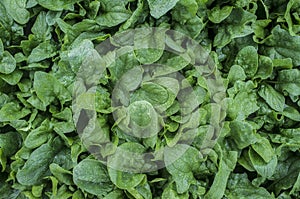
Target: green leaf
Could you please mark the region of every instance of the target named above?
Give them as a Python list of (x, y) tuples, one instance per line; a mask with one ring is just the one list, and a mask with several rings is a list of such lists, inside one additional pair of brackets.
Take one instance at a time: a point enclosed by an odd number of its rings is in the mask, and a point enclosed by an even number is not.
[(166, 148), (165, 151), (165, 164), (166, 162), (168, 172), (171, 174), (176, 183), (176, 188), (178, 193), (181, 194), (187, 191), (191, 185), (196, 183), (196, 179), (194, 177), (193, 172), (197, 171), (198, 168), (199, 170), (201, 159), (200, 160), (201, 155), (200, 152), (196, 149), (192, 147), (190, 147), (186, 145), (175, 145), (174, 148)]
[[(268, 178), (272, 176), (274, 174), (276, 166), (277, 166), (277, 156), (275, 155), (273, 155), (271, 160), (267, 162), (256, 152), (251, 148), (250, 147), (248, 154), (249, 152), (249, 157), (253, 165), (253, 166), (257, 172), (257, 173), (266, 178)], [(263, 158), (264, 156), (266, 159), (267, 154), (263, 154)], [(262, 153), (261, 150), (260, 152)], [(256, 149), (257, 151), (257, 148)]]
[(3, 43), (1, 38), (0, 40), (0, 61), (3, 57), (4, 49)]
[(227, 182), (228, 179), (230, 174), (233, 170), (237, 161), (237, 152), (233, 151), (231, 151), (227, 153), (229, 154), (223, 155), (226, 157), (222, 157), (220, 161), (219, 168), (219, 169), (216, 175), (215, 176), (214, 181), (208, 192), (206, 194), (204, 198), (205, 199), (215, 198), (216, 199), (221, 199), (223, 196), (226, 188)]
[(66, 170), (58, 165), (58, 164), (53, 163), (49, 165), (49, 168), (52, 174), (61, 182), (67, 185), (71, 185), (73, 184), (72, 173), (71, 171)]
[(9, 133), (1, 134), (0, 135), (0, 148), (2, 148), (3, 155), (9, 157), (16, 152), (18, 148), (20, 145), (20, 136), (15, 132), (7, 132)]
[(138, 91), (135, 92), (133, 98), (132, 96), (132, 101), (139, 101), (143, 99), (147, 101), (151, 104), (153, 105), (164, 104), (168, 99), (168, 93), (167, 89), (162, 86), (161, 85), (150, 82), (145, 82)]
[(142, 29), (138, 32), (139, 33), (134, 35), (134, 46), (135, 50), (134, 52), (137, 59), (140, 63), (145, 64), (151, 64), (155, 62), (162, 56), (165, 46), (165, 30), (159, 30), (161, 29), (154, 30), (150, 30), (152, 29), (144, 28), (146, 29)]
[(252, 81), (251, 83), (251, 81), (245, 83), (243, 82), (237, 81), (234, 86), (233, 88), (228, 89), (227, 93), (228, 92), (231, 96), (231, 92), (236, 93), (234, 97), (233, 95), (228, 101), (228, 116), (232, 119), (242, 120), (246, 118), (251, 114), (257, 111), (259, 108), (257, 104), (257, 94), (252, 90), (254, 86)]
[[(0, 17), (1, 15), (0, 20), (0, 22), (3, 26), (4, 28), (9, 29), (11, 25), (12, 27), (13, 21), (13, 20), (11, 16), (7, 13), (7, 10), (5, 6), (4, 1), (1, 1), (0, 6), (0, 14), (1, 12)], [(5, 35), (1, 35), (2, 40), (4, 41), (5, 36), (4, 38), (3, 36)], [(1, 30), (1, 33), (4, 34), (4, 32), (5, 31)]]
[(232, 65), (228, 74), (228, 77), (227, 77), (230, 83), (232, 83), (232, 84), (238, 80), (244, 80), (246, 79), (246, 75), (244, 71), (243, 67), (242, 67), (238, 65), (233, 65), (233, 67)]
[(284, 108), (285, 104), (285, 99), (283, 95), (277, 91), (272, 87), (270, 85), (266, 84), (267, 85), (262, 85), (258, 91), (258, 93), (267, 103), (271, 108), (277, 111), (282, 112)]
[(288, 29), (291, 36), (296, 36), (296, 32), (295, 34), (294, 29), (293, 20), (291, 15), (292, 7), (297, 4), (296, 3), (294, 0), (292, 0), (288, 2), (287, 7), (285, 12), (284, 17), (285, 18), (288, 25)]
[(296, 96), (300, 95), (300, 70), (296, 69), (291, 69), (289, 70), (283, 70), (279, 71), (278, 76), (278, 81), (275, 87), (282, 91), (285, 91), (294, 96)]
[[(255, 78), (267, 79), (267, 78), (271, 77), (273, 71), (273, 67), (274, 61), (272, 64), (272, 60), (268, 57), (264, 56), (259, 56), (258, 64), (258, 68), (257, 72), (254, 77)], [(274, 66), (275, 68), (275, 65)]]
[(141, 144), (131, 142), (127, 142), (119, 146), (115, 154), (108, 159), (108, 170), (109, 176), (111, 180), (118, 188), (123, 189), (129, 189), (137, 187), (146, 177), (146, 175), (139, 172), (139, 171), (146, 166), (143, 158), (143, 154), (145, 150), (144, 146), (140, 145)]
[(218, 6), (214, 7), (213, 9), (209, 10), (208, 11), (208, 16), (209, 20), (213, 22), (214, 23), (219, 23), (221, 22), (229, 16), (233, 8), (232, 6), (225, 6), (221, 8)]
[(0, 78), (1, 78), (10, 85), (14, 86), (14, 85), (18, 84), (22, 77), (23, 76), (23, 72), (19, 70), (15, 70), (15, 71), (9, 74), (0, 74)]
[(179, 23), (175, 25), (174, 29), (177, 31), (181, 32), (192, 38), (196, 38), (201, 32), (205, 27), (205, 22), (203, 22), (203, 20), (197, 16), (196, 16), (187, 20), (186, 23), (182, 24)]
[(267, 35), (268, 32), (266, 28), (270, 23), (273, 20), (267, 19), (260, 19), (262, 20), (257, 20), (253, 25), (254, 32), (255, 36), (254, 35), (254, 40), (259, 43), (258, 39), (264, 39)]
[(101, 6), (100, 10), (102, 11), (96, 18), (95, 20), (99, 25), (107, 27), (112, 27), (124, 22), (131, 16), (131, 11), (126, 9), (126, 7), (125, 7), (128, 2), (127, 0), (105, 0), (101, 1)]
[(256, 73), (258, 69), (258, 57), (257, 50), (252, 46), (247, 46), (240, 50), (237, 56), (236, 55), (235, 63), (239, 65), (243, 68), (245, 72), (248, 77), (253, 77)]
[(106, 169), (104, 165), (98, 161), (97, 160), (85, 159), (75, 166), (73, 172), (73, 178), (74, 182), (77, 186), (83, 190), (87, 191), (89, 193), (99, 196), (104, 196), (108, 193), (113, 190), (113, 185), (110, 180)]
[(82, 0), (36, 0), (39, 4), (45, 8), (49, 9), (50, 10), (57, 11), (61, 11), (65, 9), (68, 10), (72, 10), (74, 9), (73, 4), (77, 3), (75, 2), (79, 2)]
[(122, 23), (121, 29), (123, 30), (127, 30), (125, 29), (131, 28), (139, 21), (146, 17), (149, 13), (148, 7), (145, 1), (143, 0), (139, 0), (137, 4), (137, 9), (135, 9), (129, 19), (123, 24)]
[(217, 34), (214, 39), (213, 44), (216, 47), (222, 47), (230, 43), (232, 39), (242, 37), (244, 37), (254, 32), (253, 31), (252, 27), (248, 24), (250, 24), (256, 20), (256, 16), (253, 14), (240, 8), (236, 8), (231, 11), (230, 16), (225, 19), (223, 24), (220, 26), (218, 28)]
[(31, 112), (30, 110), (26, 108), (22, 108), (18, 103), (14, 102), (9, 102), (2, 106), (2, 107), (0, 110), (0, 121), (2, 122), (13, 121), (18, 120), (30, 114)]
[(0, 135), (0, 164), (2, 167), (2, 172), (4, 172), (6, 168), (7, 158), (10, 158), (13, 154), (17, 152), (21, 143), (20, 141), (21, 141), (19, 134), (18, 134), (15, 132), (7, 132), (9, 133), (1, 134)]
[(234, 121), (230, 123), (230, 124), (232, 139), (234, 140), (236, 144), (239, 149), (242, 149), (250, 145), (256, 143), (259, 137), (256, 135), (254, 127), (249, 123), (245, 121)]
[(26, 0), (4, 0), (4, 4), (8, 12), (13, 19), (17, 22), (21, 24), (25, 24), (29, 21), (30, 17), (30, 13), (29, 12), (26, 8)]
[(291, 58), (285, 58), (281, 59), (276, 59), (272, 60), (274, 67), (279, 68), (288, 69), (292, 69), (293, 67), (293, 63)]
[(265, 47), (265, 52), (271, 57), (276, 59), (281, 58), (291, 58), (293, 61), (293, 65), (296, 66), (300, 65), (300, 59), (298, 55), (300, 51), (300, 36), (291, 36), (287, 31), (283, 29), (282, 29), (279, 25), (274, 28), (273, 28), (271, 36), (266, 39), (265, 44), (270, 47)]
[(149, 126), (150, 123), (152, 119), (152, 115), (154, 115), (150, 113), (153, 112), (155, 113), (150, 103), (149, 103), (145, 101), (137, 101), (137, 102), (130, 104), (129, 109), (130, 119), (137, 125), (142, 127), (145, 126)]
[(38, 15), (36, 20), (34, 24), (31, 29), (31, 32), (37, 37), (42, 40), (51, 38), (50, 30), (47, 23), (46, 18), (46, 12), (40, 12), (40, 14)]
[(129, 192), (131, 196), (135, 198), (139, 198), (152, 199), (152, 194), (149, 184), (147, 182), (143, 182), (145, 183), (139, 185), (135, 188), (134, 189), (132, 188), (127, 190), (128, 194)]
[(173, 8), (179, 0), (173, 0), (169, 1), (165, 0), (147, 0), (149, 5), (150, 11), (151, 16), (152, 16), (157, 19), (164, 15), (165, 14)]
[(34, 74), (34, 80), (33, 87), (36, 93), (38, 98), (47, 106), (57, 98), (61, 101), (62, 104), (66, 102), (67, 101), (71, 100), (71, 96), (68, 90), (54, 77), (50, 74), (48, 74), (44, 72), (39, 71)]
[(57, 52), (56, 53), (56, 48), (50, 41), (46, 41), (42, 43), (41, 43), (35, 48), (32, 51), (28, 58), (28, 63), (32, 63), (37, 62), (53, 57)]
[(16, 61), (12, 55), (7, 51), (4, 51), (3, 54), (2, 60), (0, 60), (0, 73), (7, 74), (9, 74), (13, 72), (16, 68)]
[(255, 187), (248, 179), (247, 174), (243, 173), (244, 174), (232, 174), (229, 179), (228, 184), (229, 191), (226, 193), (226, 197), (230, 199), (243, 198), (248, 198), (267, 199), (271, 199), (275, 198), (271, 196), (271, 195), (265, 188), (261, 187)]
[(197, 14), (198, 9), (198, 5), (196, 1), (194, 0), (179, 0), (176, 4), (176, 5), (172, 10), (171, 12), (173, 20), (180, 21), (178, 22), (184, 23), (188, 20), (193, 18), (197, 18), (196, 14)]
[(251, 145), (252, 149), (258, 154), (259, 154), (262, 159), (266, 162), (270, 162), (275, 155), (276, 155), (274, 150), (271, 145), (268, 139), (261, 137), (257, 142)]
[(299, 111), (295, 108), (290, 106), (286, 106), (288, 107), (285, 107), (282, 114), (286, 117), (291, 119), (295, 121), (300, 121), (300, 115)]
[(47, 176), (47, 174), (49, 171), (49, 166), (53, 160), (58, 151), (61, 149), (61, 145), (60, 141), (56, 140), (50, 145), (50, 143), (44, 144), (42, 145), (31, 153), (29, 158), (25, 163), (25, 164), (17, 173), (16, 177), (19, 183), (23, 185), (28, 185), (26, 186), (35, 185), (41, 183), (43, 179), (43, 177)]
[(121, 190), (117, 189), (113, 191), (108, 194), (103, 198), (105, 199), (122, 199), (124, 194)]
[(31, 149), (36, 148), (40, 146), (46, 142), (47, 142), (50, 137), (51, 133), (51, 129), (49, 120), (44, 120), (39, 127), (35, 129), (30, 132), (29, 133), (24, 141), (24, 145), (28, 148)]
[(162, 194), (162, 199), (171, 199), (169, 198), (176, 199), (188, 199), (189, 197), (189, 196), (188, 192), (187, 192), (183, 194), (178, 194), (176, 190), (175, 184), (173, 183), (172, 183), (168, 185), (164, 190)]

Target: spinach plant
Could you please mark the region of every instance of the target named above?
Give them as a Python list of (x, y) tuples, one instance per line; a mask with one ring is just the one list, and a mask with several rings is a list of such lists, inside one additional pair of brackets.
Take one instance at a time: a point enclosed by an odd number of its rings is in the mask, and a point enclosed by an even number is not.
[(0, 6), (0, 199), (34, 199), (38, 198), (67, 199), (101, 198), (106, 199), (132, 198), (143, 199), (198, 198), (213, 199), (230, 198), (278, 198), (291, 199), (300, 197), (299, 156), (300, 136), (300, 3), (296, 0), (169, 0), (1, 0)]

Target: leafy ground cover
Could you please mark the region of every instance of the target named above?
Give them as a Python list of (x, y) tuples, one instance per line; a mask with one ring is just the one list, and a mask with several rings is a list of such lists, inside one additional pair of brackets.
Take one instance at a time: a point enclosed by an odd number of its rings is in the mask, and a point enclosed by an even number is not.
[(0, 198), (7, 199), (43, 198), (62, 199), (104, 198), (109, 199), (129, 198), (146, 199), (156, 198), (169, 199), (201, 198), (210, 199), (272, 198), (289, 199), (300, 197), (300, 67), (300, 2), (295, 0), (74, 0), (0, 0)]

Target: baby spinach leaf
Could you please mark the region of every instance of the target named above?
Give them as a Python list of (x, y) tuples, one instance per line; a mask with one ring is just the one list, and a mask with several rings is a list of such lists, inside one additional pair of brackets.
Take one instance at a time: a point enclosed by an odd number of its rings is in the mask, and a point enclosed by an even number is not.
[[(252, 82), (249, 82), (245, 84), (244, 83), (240, 84), (238, 82), (240, 81), (237, 81), (234, 87), (238, 90), (233, 91), (238, 93), (232, 98), (228, 100), (228, 116), (233, 119), (242, 120), (246, 118), (252, 113), (253, 113), (259, 109), (258, 105), (257, 104), (257, 96), (255, 92), (251, 89), (254, 86)], [(231, 89), (233, 90), (235, 89), (232, 88), (227, 91), (231, 93)]]
[(281, 70), (278, 75), (278, 84), (276, 84), (276, 87), (282, 91), (285, 91), (292, 95), (296, 96), (300, 94), (300, 81), (299, 83), (300, 71), (297, 69), (292, 69), (290, 70)]
[(213, 22), (214, 23), (219, 23), (221, 22), (229, 16), (233, 8), (232, 6), (225, 6), (221, 8), (218, 6), (217, 6), (212, 9), (213, 10), (208, 10), (208, 16), (209, 20)]
[(19, 135), (15, 132), (7, 132), (9, 133), (1, 134), (0, 135), (0, 164), (2, 167), (2, 173), (6, 168), (7, 158), (9, 158), (18, 150), (20, 145), (20, 140), (21, 142)]
[(114, 187), (109, 178), (108, 173), (105, 166), (96, 160), (86, 159), (85, 159), (75, 166), (73, 172), (73, 179), (75, 184), (83, 190), (89, 193), (99, 196), (104, 196), (111, 191), (112, 191), (113, 187)]
[(166, 31), (157, 29), (158, 30), (152, 30), (148, 31), (150, 30), (146, 28), (140, 33), (135, 35), (134, 37), (135, 55), (138, 61), (143, 64), (151, 64), (155, 62), (162, 56), (164, 47), (165, 47), (164, 34), (164, 32)]
[(49, 165), (49, 168), (52, 174), (60, 181), (67, 185), (71, 185), (73, 184), (72, 173), (71, 171), (66, 170), (58, 165), (54, 163), (53, 163)]
[(61, 149), (61, 142), (57, 139), (56, 139), (51, 143), (47, 143), (42, 145), (31, 153), (29, 158), (25, 163), (23, 167), (17, 172), (16, 177), (19, 183), (26, 186), (35, 185), (42, 183), (43, 177), (47, 177), (46, 176), (49, 172), (49, 166), (53, 160), (58, 151)]
[(274, 62), (272, 62), (272, 61), (269, 57), (263, 56), (259, 56), (258, 64), (258, 68), (257, 72), (254, 77), (255, 78), (267, 79), (267, 78), (271, 77), (273, 70), (273, 66)]
[(30, 110), (26, 108), (22, 108), (18, 103), (14, 102), (10, 102), (1, 107), (0, 112), (0, 121), (2, 122), (13, 121), (18, 120), (30, 114), (31, 112)]
[(259, 137), (255, 133), (255, 129), (250, 123), (243, 121), (234, 121), (230, 123), (231, 133), (231, 134), (235, 136), (231, 137), (233, 138), (236, 144), (239, 149), (242, 149), (252, 144), (256, 143)]
[(258, 155), (254, 150), (250, 149), (249, 152), (249, 157), (252, 163), (254, 168), (257, 172), (257, 173), (266, 178), (268, 178), (272, 176), (274, 174), (276, 166), (277, 166), (277, 156), (275, 156), (273, 155), (271, 160), (267, 162), (261, 157), (259, 156)]
[(46, 142), (48, 141), (48, 140), (51, 136), (51, 129), (49, 120), (44, 120), (40, 126), (29, 133), (24, 141), (24, 145), (28, 148), (31, 149), (36, 148), (40, 146)]
[(162, 199), (174, 198), (175, 199), (188, 199), (189, 197), (188, 193), (187, 192), (183, 194), (178, 194), (176, 190), (175, 184), (173, 183), (172, 183), (168, 185), (164, 190), (162, 194)]
[(28, 62), (31, 63), (37, 62), (53, 57), (56, 53), (56, 49), (54, 45), (52, 45), (50, 41), (46, 41), (42, 43), (41, 43), (35, 48), (32, 51), (28, 58)]
[(296, 66), (300, 64), (300, 59), (297, 55), (299, 54), (300, 48), (300, 36), (291, 36), (287, 31), (283, 29), (279, 26), (276, 26), (272, 31), (271, 37), (270, 35), (265, 42), (266, 45), (272, 47), (270, 48), (266, 48), (266, 53), (270, 56), (276, 58), (291, 58), (293, 61), (293, 65)]
[(229, 43), (230, 43), (232, 39), (242, 37), (244, 37), (252, 33), (253, 33), (253, 29), (247, 24), (253, 22), (256, 20), (256, 16), (253, 14), (240, 8), (236, 8), (231, 11), (231, 12), (229, 16), (224, 21), (224, 25), (220, 26), (220, 27), (217, 34), (214, 39), (213, 45), (217, 47), (223, 47)]
[(283, 95), (277, 91), (272, 87), (269, 85), (262, 85), (258, 92), (258, 93), (267, 103), (270, 107), (277, 111), (282, 112), (284, 108), (285, 103), (285, 99)]
[[(200, 165), (199, 165), (201, 161), (200, 157), (201, 157), (200, 153), (197, 149), (183, 145), (177, 145), (173, 147), (175, 148), (166, 149), (165, 161), (166, 163), (168, 172), (171, 174), (176, 183), (176, 189), (179, 194), (181, 194), (187, 191), (191, 185), (196, 183), (196, 179), (194, 177), (193, 172), (196, 172)], [(182, 152), (180, 151), (185, 151), (185, 152), (179, 159), (174, 161), (173, 157), (177, 155), (175, 154), (181, 154)]]
[[(137, 143), (132, 143), (128, 142), (128, 143), (121, 144), (115, 154), (109, 158), (108, 163), (108, 172), (110, 179), (118, 188), (123, 189), (131, 189), (137, 187), (146, 177), (146, 175), (141, 173), (134, 173), (133, 174), (132, 169), (138, 169), (136, 170), (142, 169), (145, 165), (145, 163), (143, 159), (143, 155), (142, 155), (145, 150), (145, 148), (141, 145)], [(126, 160), (133, 165), (131, 169), (129, 165), (124, 165), (124, 160)]]
[(196, 15), (198, 9), (198, 5), (196, 1), (194, 0), (188, 0), (182, 1), (184, 0), (180, 0), (176, 3), (175, 7), (172, 10), (172, 15), (173, 19), (177, 21), (182, 21), (180, 22), (184, 23), (188, 20), (194, 18), (194, 17), (197, 18)]
[(293, 107), (289, 106), (285, 107), (282, 114), (288, 118), (289, 118), (295, 121), (299, 121), (300, 119), (300, 114), (298, 110)]
[(246, 79), (246, 75), (243, 68), (239, 65), (233, 65), (230, 69), (229, 74), (228, 72), (228, 77), (227, 77), (230, 83), (231, 81), (232, 85), (235, 81), (240, 80), (244, 80)]
[(21, 24), (25, 24), (29, 21), (30, 15), (29, 11), (26, 8), (26, 0), (19, 0), (21, 1), (13, 0), (4, 0), (4, 4), (8, 12), (13, 19), (17, 22)]
[(40, 12), (40, 14), (38, 15), (36, 20), (34, 24), (31, 29), (31, 32), (37, 37), (42, 40), (49, 39), (51, 38), (50, 29), (50, 28), (47, 23), (46, 18), (46, 12)]
[(210, 189), (206, 194), (204, 198), (217, 198), (215, 199), (221, 198), (224, 194), (226, 187), (227, 179), (228, 179), (231, 172), (235, 167), (235, 166), (237, 159), (237, 152), (233, 151), (231, 151), (227, 153), (229, 154), (223, 155), (227, 157), (222, 157), (225, 159), (221, 159), (220, 166), (219, 164), (219, 169), (216, 175), (213, 183)]
[(227, 192), (226, 196), (231, 199), (238, 198), (257, 197), (255, 198), (261, 199), (268, 198), (266, 199), (271, 199), (273, 198), (271, 195), (265, 188), (261, 187), (255, 187), (248, 179), (246, 174), (233, 174), (229, 179), (228, 186), (230, 191)]
[(51, 1), (45, 0), (35, 0), (39, 3), (38, 4), (50, 10), (57, 11), (61, 11), (65, 9), (68, 10), (73, 10), (73, 4), (82, 0), (49, 0)]
[(9, 52), (5, 51), (4, 51), (2, 56), (2, 60), (0, 60), (0, 73), (7, 74), (9, 74), (13, 72), (16, 68), (16, 60), (14, 58)]
[(127, 20), (131, 15), (131, 11), (126, 9), (126, 7), (125, 7), (128, 2), (127, 0), (123, 0), (119, 1), (115, 0), (102, 0), (100, 6), (101, 4), (100, 10), (102, 11), (95, 19), (96, 22), (100, 25), (106, 27), (112, 27), (117, 25)]
[(156, 0), (147, 0), (149, 5), (150, 11), (150, 13), (153, 17), (158, 19), (159, 18), (165, 14), (174, 7), (179, 0), (173, 0), (169, 1), (163, 0), (160, 1)]
[(236, 56), (235, 63), (243, 68), (245, 72), (248, 77), (252, 77), (256, 74), (258, 67), (258, 57), (257, 50), (252, 46), (247, 46), (239, 51), (238, 55)]
[(34, 74), (34, 80), (33, 87), (37, 95), (37, 96), (46, 106), (53, 102), (57, 97), (63, 105), (66, 101), (72, 100), (69, 92), (53, 75), (43, 72), (39, 71)]
[(10, 85), (14, 86), (15, 85), (20, 81), (23, 75), (23, 72), (19, 70), (15, 70), (15, 71), (9, 74), (0, 74), (0, 77), (6, 82)]

